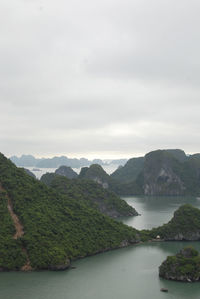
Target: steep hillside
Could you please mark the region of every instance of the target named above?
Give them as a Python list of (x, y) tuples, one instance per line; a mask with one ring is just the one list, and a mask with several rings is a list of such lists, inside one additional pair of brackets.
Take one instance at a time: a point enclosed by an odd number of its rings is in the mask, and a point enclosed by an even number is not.
[(102, 185), (102, 187), (106, 189), (108, 188), (112, 189), (112, 187), (113, 183), (111, 178), (104, 170), (100, 165), (96, 164), (92, 164), (90, 167), (86, 167), (82, 168), (80, 173), (79, 176), (80, 179), (88, 179), (92, 180), (97, 183), (101, 185)]
[(185, 187), (186, 187), (185, 194), (194, 195), (200, 195), (200, 154), (194, 154), (189, 157), (177, 171), (177, 172), (184, 183)]
[(144, 194), (149, 195), (179, 195), (184, 194), (185, 190), (185, 186), (179, 174), (182, 166), (181, 162), (174, 157), (170, 152), (163, 150), (158, 150), (149, 153), (145, 156), (145, 160), (143, 172), (143, 176), (144, 180), (143, 185)]
[(78, 175), (71, 167), (65, 166), (60, 166), (57, 170), (56, 168), (55, 174), (59, 175), (64, 176), (70, 179), (75, 178), (79, 177), (78, 176)]
[[(10, 161), (0, 154), (0, 161), (1, 207), (0, 211), (1, 215), (0, 220), (0, 270), (15, 269), (63, 269), (69, 267), (70, 260), (90, 255), (107, 250), (124, 246), (138, 241), (138, 235), (137, 231), (102, 214), (82, 203), (66, 195), (62, 195), (26, 174), (23, 170), (19, 169)], [(16, 236), (16, 231), (22, 226), (21, 233)]]
[(200, 195), (200, 155), (198, 154), (193, 155), (181, 161), (178, 159), (169, 151), (159, 150), (161, 151), (155, 151), (150, 153), (145, 156), (145, 161), (143, 173), (144, 180), (143, 185), (144, 194), (149, 195)]
[(70, 180), (65, 177), (54, 174), (49, 173), (42, 176), (41, 179), (42, 182), (65, 195), (66, 195), (80, 202), (85, 202), (88, 206), (96, 209), (100, 212), (113, 218), (124, 216), (134, 216), (138, 215), (135, 209), (130, 206), (123, 200), (114, 193), (106, 189), (102, 188), (102, 186), (95, 182), (91, 180), (83, 179), (76, 179)]
[(113, 181), (118, 181), (118, 184), (113, 184), (114, 188), (113, 189), (117, 194), (126, 195), (136, 195), (140, 194), (149, 195), (189, 195), (200, 196), (200, 154), (191, 155), (189, 157), (185, 155), (184, 151), (176, 149), (168, 150), (157, 150), (146, 154), (144, 158), (138, 158), (138, 160), (134, 158), (129, 160), (124, 167), (122, 167), (115, 171), (111, 176)]
[(159, 276), (166, 279), (171, 280), (186, 282), (193, 282), (200, 281), (200, 257), (199, 252), (192, 247), (190, 246), (189, 246), (182, 249), (174, 256), (168, 256), (166, 260), (163, 262), (159, 268)]
[(154, 238), (158, 235), (159, 235), (161, 239), (168, 240), (176, 240), (176, 241), (180, 240), (193, 241), (200, 240), (200, 210), (188, 204), (185, 204), (175, 211), (173, 217), (168, 223), (161, 226), (157, 228), (152, 229), (150, 232), (150, 236)]
[(142, 171), (144, 166), (144, 157), (141, 157), (137, 158), (133, 158), (127, 161), (127, 163), (123, 166), (125, 167), (119, 167), (116, 171), (111, 174), (111, 178), (112, 178), (120, 182), (121, 183), (128, 183), (133, 182)]
[(30, 176), (31, 176), (36, 179), (36, 178), (35, 174), (30, 171), (29, 169), (23, 168), (22, 169)]
[[(135, 158), (129, 159), (125, 166), (117, 169), (111, 176), (114, 181), (118, 181), (118, 185), (115, 184), (113, 190), (119, 194), (124, 195), (136, 195), (140, 194), (151, 195), (181, 195), (187, 193), (187, 182), (185, 185), (185, 181), (190, 181), (190, 175), (187, 175), (187, 171), (188, 163), (189, 159), (183, 151), (178, 149), (169, 149), (165, 150), (158, 150), (148, 153), (145, 157)], [(190, 183), (194, 182), (193, 177)], [(196, 185), (196, 181), (192, 186)], [(192, 188), (190, 188), (190, 194)]]

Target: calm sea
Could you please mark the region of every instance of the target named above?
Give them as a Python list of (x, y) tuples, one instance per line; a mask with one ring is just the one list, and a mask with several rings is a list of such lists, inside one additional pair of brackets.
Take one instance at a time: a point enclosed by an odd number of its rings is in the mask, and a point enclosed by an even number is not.
[[(153, 299), (172, 298), (183, 299), (187, 298), (194, 299), (200, 298), (200, 283), (181, 283), (163, 280), (158, 277), (158, 268), (162, 261), (169, 255), (174, 254), (186, 245), (192, 244), (196, 249), (200, 250), (200, 242), (167, 242), (165, 243), (155, 243), (136, 245), (121, 249), (108, 252), (74, 262), (75, 269), (62, 272), (50, 272), (46, 271), (42, 272), (24, 273), (16, 272), (4, 273), (0, 273), (0, 298), (3, 299), (93, 299), (144, 299), (148, 298)], [(124, 222), (137, 228), (150, 228), (167, 222), (172, 216), (175, 209), (183, 203), (190, 203), (200, 208), (200, 200), (189, 197), (180, 197), (176, 198), (168, 197), (128, 197), (124, 199), (130, 204), (134, 206), (141, 215), (136, 217), (124, 218)], [(160, 292), (161, 287), (168, 288), (169, 292), (165, 293)]]

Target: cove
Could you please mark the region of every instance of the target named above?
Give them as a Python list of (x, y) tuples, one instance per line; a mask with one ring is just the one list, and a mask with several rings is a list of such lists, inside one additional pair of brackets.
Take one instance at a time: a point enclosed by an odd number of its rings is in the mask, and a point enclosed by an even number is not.
[[(25, 273), (19, 272), (14, 272), (0, 273), (0, 298), (5, 299), (23, 299), (27, 298), (32, 299), (41, 299), (45, 298), (50, 299), (111, 299), (127, 299), (131, 298), (140, 299), (153, 298), (151, 299), (164, 298), (184, 298), (197, 299), (200, 295), (200, 283), (191, 284), (168, 281), (159, 278), (158, 273), (158, 268), (161, 263), (168, 255), (172, 255), (185, 246), (190, 244), (200, 251), (200, 242), (161, 242), (159, 243), (150, 243), (134, 245), (126, 248), (116, 250), (79, 260), (73, 263), (76, 269), (62, 272), (51, 272), (46, 271)], [(137, 209), (141, 216), (124, 219), (123, 221), (130, 225), (134, 223), (139, 229), (160, 225), (169, 220), (172, 216), (173, 212), (177, 207), (186, 202), (192, 204), (197, 207), (200, 207), (200, 201), (195, 198), (162, 198), (130, 197), (125, 199)], [(170, 293), (164, 293), (160, 292), (160, 288), (168, 288)]]

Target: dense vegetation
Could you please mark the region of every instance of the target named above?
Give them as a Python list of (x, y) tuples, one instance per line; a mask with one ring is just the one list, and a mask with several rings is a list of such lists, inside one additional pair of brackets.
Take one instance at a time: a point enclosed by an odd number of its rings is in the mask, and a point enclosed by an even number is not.
[(55, 157), (51, 159), (40, 159), (37, 165), (36, 160), (33, 156), (12, 157), (12, 160), (18, 165), (25, 164), (29, 165), (34, 163), (38, 166), (43, 167), (57, 167), (61, 165), (65, 165), (73, 167), (88, 166), (90, 167), (83, 167), (78, 178), (90, 179), (113, 191), (119, 195), (174, 195), (187, 195), (200, 196), (200, 154), (196, 154), (188, 156), (185, 154), (183, 150), (175, 149), (169, 149), (167, 150), (159, 150), (153, 151), (145, 155), (145, 157), (133, 158), (127, 161), (127, 162), (124, 166), (120, 167), (112, 174), (108, 175), (99, 164), (103, 165), (102, 161), (97, 159), (92, 161), (89, 161), (85, 159), (69, 159), (66, 157)]
[(141, 236), (143, 240), (151, 239), (153, 238), (155, 239), (159, 235), (161, 239), (168, 240), (192, 240), (190, 241), (200, 240), (200, 210), (188, 204), (184, 204), (186, 205), (183, 205), (174, 212), (174, 216), (173, 217), (168, 223), (156, 228), (154, 228), (151, 230), (144, 230), (141, 232)]
[(174, 256), (168, 256), (166, 260), (163, 262), (159, 268), (159, 276), (164, 277), (162, 278), (173, 280), (190, 282), (195, 281), (199, 281), (200, 279), (200, 256), (197, 250), (196, 250), (192, 247), (187, 247), (183, 249), (180, 252)]
[(0, 191), (0, 269), (5, 268), (3, 269), (9, 270), (13, 269), (17, 270), (20, 269), (23, 264), (25, 264), (26, 258), (24, 254), (21, 249), (21, 242), (22, 241), (18, 240), (17, 241), (13, 239), (13, 236), (15, 232), (15, 228), (13, 224), (12, 220), (8, 211), (7, 204), (7, 199), (6, 194), (4, 191)]
[(111, 187), (112, 183), (112, 179), (110, 177), (104, 170), (101, 166), (97, 164), (94, 164), (89, 167), (85, 167), (81, 169), (81, 171), (79, 175), (79, 178), (90, 179), (96, 182), (97, 182), (106, 188)]
[(111, 174), (111, 178), (115, 179), (116, 180), (121, 183), (130, 183), (134, 181), (142, 171), (144, 166), (144, 157), (141, 157), (137, 158), (133, 158), (128, 160), (124, 167), (119, 167), (116, 171)]
[(94, 181), (101, 185), (106, 189), (108, 189), (120, 195), (141, 194), (142, 194), (143, 191), (138, 182), (140, 180), (140, 176), (139, 175), (136, 181), (128, 182), (121, 182), (117, 180), (111, 176), (108, 175), (100, 165), (94, 164), (89, 167), (83, 167), (80, 172), (79, 177), (81, 179), (89, 179)]
[(84, 201), (87, 206), (94, 208), (98, 210), (102, 213), (109, 216), (113, 217), (126, 216), (137, 215), (137, 212), (123, 200), (114, 193), (106, 189), (102, 188), (102, 186), (95, 182), (91, 180), (83, 179), (67, 179), (66, 177), (57, 175), (52, 173), (47, 173), (41, 177), (41, 181), (45, 183), (46, 185), (51, 187), (61, 193), (68, 196), (68, 197), (73, 198), (80, 202)]
[(135, 158), (128, 161), (125, 166), (120, 168), (111, 175), (112, 180), (119, 180), (119, 183), (115, 189), (115, 184), (113, 190), (119, 194), (130, 195), (136, 194), (157, 195), (192, 195), (196, 196), (200, 195), (200, 154), (190, 155), (192, 156), (186, 156), (182, 150), (159, 150), (148, 153), (144, 158)]
[(61, 194), (39, 182), (25, 173), (25, 171), (16, 167), (13, 163), (0, 154), (0, 183), (12, 202), (14, 211), (19, 218), (24, 228), (24, 234), (20, 239), (14, 240), (13, 237), (14, 228), (12, 224), (11, 219), (6, 208), (6, 197), (4, 192), (1, 203), (2, 206), (1, 225), (2, 230), (0, 248), (3, 253), (0, 258), (1, 268), (7, 269), (14, 269), (19, 268), (24, 265), (25, 256), (20, 249), (26, 248), (30, 260), (31, 266), (36, 269), (46, 269), (56, 265), (67, 264), (67, 260), (94, 254), (99, 252), (133, 243), (138, 241), (138, 235), (136, 230), (121, 223), (113, 220), (71, 197)]
[(75, 178), (79, 177), (78, 176), (78, 175), (71, 167), (65, 166), (60, 166), (57, 170), (56, 168), (55, 174), (61, 175), (66, 177), (70, 179)]

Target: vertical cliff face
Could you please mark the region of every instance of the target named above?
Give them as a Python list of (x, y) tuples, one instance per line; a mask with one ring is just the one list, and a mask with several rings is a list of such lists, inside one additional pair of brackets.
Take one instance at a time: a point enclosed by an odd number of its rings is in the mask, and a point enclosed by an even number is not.
[(104, 189), (108, 189), (112, 185), (112, 181), (110, 177), (103, 169), (100, 165), (96, 164), (92, 164), (90, 167), (86, 167), (82, 168), (80, 174), (79, 173), (79, 178), (83, 179), (88, 179), (92, 180), (97, 183), (101, 185)]
[(145, 156), (145, 161), (144, 165), (143, 176), (144, 180), (143, 185), (144, 194), (147, 195), (180, 195), (184, 194), (185, 188), (184, 183), (181, 179), (177, 172), (181, 166), (181, 162), (180, 162), (170, 153), (166, 151), (162, 150), (151, 152)]

